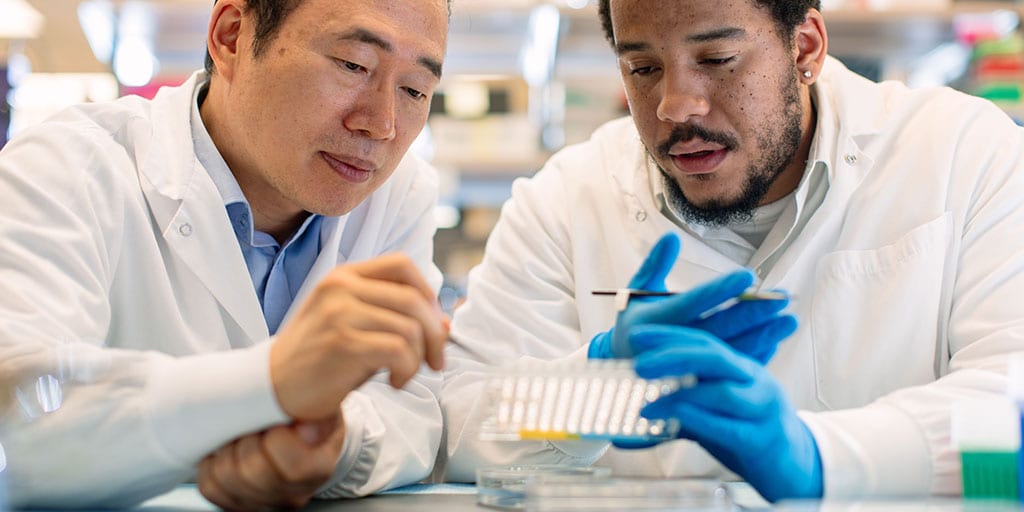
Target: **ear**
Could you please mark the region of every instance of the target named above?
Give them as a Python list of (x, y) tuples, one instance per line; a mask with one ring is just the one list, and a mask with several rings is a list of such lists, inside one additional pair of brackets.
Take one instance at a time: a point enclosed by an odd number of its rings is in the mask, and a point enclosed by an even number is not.
[[(825, 61), (828, 48), (828, 38), (823, 17), (819, 11), (812, 8), (808, 12), (804, 22), (796, 28), (794, 33), (795, 39), (796, 66), (801, 82), (808, 85), (814, 82), (817, 78)], [(806, 76), (809, 70), (811, 76)]]
[(218, 0), (212, 12), (208, 29), (207, 42), (208, 50), (214, 64), (217, 75), (230, 81), (235, 71), (240, 53), (240, 46), (239, 41), (243, 18), (244, 0)]

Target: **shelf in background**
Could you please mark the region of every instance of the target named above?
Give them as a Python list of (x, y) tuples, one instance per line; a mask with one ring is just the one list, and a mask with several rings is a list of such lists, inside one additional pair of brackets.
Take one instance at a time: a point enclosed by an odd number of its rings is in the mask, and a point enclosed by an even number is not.
[(953, 22), (957, 16), (967, 14), (980, 14), (1003, 10), (1015, 13), (1020, 17), (1024, 17), (1024, 3), (979, 1), (975, 2), (956, 2), (947, 7), (935, 8), (896, 8), (884, 10), (862, 10), (850, 9), (828, 10), (823, 13), (830, 38), (830, 53), (839, 56), (852, 56), (865, 59), (877, 59), (888, 62), (906, 63), (926, 54), (942, 44), (955, 40)]
[(1009, 10), (1024, 16), (1024, 4), (1015, 2), (979, 1), (970, 1), (966, 2), (955, 2), (948, 6), (931, 8), (921, 7), (894, 7), (882, 10), (860, 9), (852, 9), (848, 8), (833, 10), (826, 10), (823, 14), (827, 23), (865, 23), (876, 24), (899, 23), (924, 19), (941, 22), (950, 22), (956, 16), (961, 14), (980, 13), (990, 12), (998, 10)]

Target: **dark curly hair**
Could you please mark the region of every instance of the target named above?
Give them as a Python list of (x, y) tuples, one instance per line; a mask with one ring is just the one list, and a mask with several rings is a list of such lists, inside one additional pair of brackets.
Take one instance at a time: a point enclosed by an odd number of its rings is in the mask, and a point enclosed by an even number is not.
[[(258, 58), (275, 36), (288, 15), (297, 7), (302, 0), (246, 0), (246, 11), (253, 15), (255, 31), (252, 47), (253, 55)], [(207, 75), (212, 75), (215, 71), (212, 59), (207, 49), (204, 65)], [(451, 0), (446, 0), (449, 16), (451, 12)]]
[[(787, 41), (793, 36), (796, 27), (804, 22), (807, 11), (812, 8), (821, 10), (821, 0), (746, 0), (754, 2), (757, 7), (769, 11), (774, 19), (780, 36)], [(606, 39), (614, 46), (615, 42), (610, 12), (610, 0), (599, 0), (599, 14), (601, 23)]]

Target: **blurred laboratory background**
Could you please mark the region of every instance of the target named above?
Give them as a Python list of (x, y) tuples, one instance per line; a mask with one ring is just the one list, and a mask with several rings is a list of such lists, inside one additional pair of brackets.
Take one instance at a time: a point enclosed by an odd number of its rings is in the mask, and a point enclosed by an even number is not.
[[(480, 260), (485, 242), (514, 179), (534, 173), (554, 150), (586, 138), (597, 125), (627, 112), (614, 58), (600, 30), (595, 0), (454, 0), (444, 79), (432, 103), (428, 128), (414, 146), (442, 172), (442, 202), (436, 213), (440, 226), (436, 241), (436, 261), (447, 278), (442, 302), (449, 307), (459, 298), (468, 270)], [(113, 99), (126, 93), (151, 97), (160, 86), (180, 83), (203, 64), (207, 23), (213, 0), (0, 0), (0, 100), (0, 146), (20, 131), (72, 103)], [(830, 53), (871, 79), (900, 79), (913, 86), (947, 85), (994, 100), (1016, 119), (1024, 118), (1021, 90), (1024, 85), (1024, 43), (1019, 28), (1024, 2), (949, 0), (823, 0), (824, 12), (830, 35)]]

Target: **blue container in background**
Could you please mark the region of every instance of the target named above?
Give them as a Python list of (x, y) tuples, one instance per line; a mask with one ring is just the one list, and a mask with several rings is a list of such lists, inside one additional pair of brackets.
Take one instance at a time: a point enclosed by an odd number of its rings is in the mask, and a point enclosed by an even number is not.
[(3, 448), (2, 444), (0, 444), (0, 512), (9, 511), (9, 503), (7, 499), (6, 479), (7, 467), (6, 455)]

